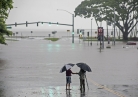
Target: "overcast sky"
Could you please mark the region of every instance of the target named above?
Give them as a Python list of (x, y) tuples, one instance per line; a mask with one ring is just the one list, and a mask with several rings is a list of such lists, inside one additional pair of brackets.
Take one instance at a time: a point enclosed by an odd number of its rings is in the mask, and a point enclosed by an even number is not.
[[(16, 22), (19, 23), (25, 23), (26, 21), (31, 22), (36, 22), (40, 21), (49, 22), (57, 22), (67, 24), (72, 24), (72, 15), (64, 11), (57, 11), (57, 9), (61, 9), (69, 11), (70, 13), (74, 13), (75, 9), (83, 0), (13, 0), (14, 2), (13, 6), (19, 8), (14, 8), (10, 11), (8, 19), (6, 21), (7, 24), (12, 24)], [(45, 24), (42, 26), (38, 27), (34, 24), (31, 24), (26, 28), (25, 25), (14, 27), (12, 28), (13, 30), (16, 29), (36, 29), (72, 29), (72, 27), (70, 26), (63, 26), (61, 25), (57, 27), (58, 26), (54, 25), (49, 26), (46, 24)], [(76, 16), (74, 22), (75, 20), (75, 29), (91, 29), (91, 18), (85, 19), (78, 16)], [(92, 27), (93, 29), (97, 29), (97, 26), (95, 21), (93, 18), (92, 23)], [(102, 25), (106, 30), (106, 23), (103, 22)]]

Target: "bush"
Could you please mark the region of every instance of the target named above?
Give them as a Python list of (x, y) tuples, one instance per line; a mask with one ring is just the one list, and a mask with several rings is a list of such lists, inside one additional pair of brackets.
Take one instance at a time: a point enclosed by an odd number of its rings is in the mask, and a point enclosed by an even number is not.
[(44, 38), (47, 40), (55, 41), (59, 40), (59, 38)]
[(138, 38), (136, 37), (132, 37), (128, 39), (131, 41), (138, 41)]

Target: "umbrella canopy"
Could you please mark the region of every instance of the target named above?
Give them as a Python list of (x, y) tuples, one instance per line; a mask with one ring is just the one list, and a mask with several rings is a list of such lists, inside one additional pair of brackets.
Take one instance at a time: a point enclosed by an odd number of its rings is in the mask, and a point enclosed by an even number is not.
[(77, 63), (76, 65), (82, 69), (89, 72), (92, 72), (91, 68), (85, 63)]
[(61, 68), (60, 73), (61, 73), (73, 67), (75, 64), (69, 63), (67, 64), (66, 64)]

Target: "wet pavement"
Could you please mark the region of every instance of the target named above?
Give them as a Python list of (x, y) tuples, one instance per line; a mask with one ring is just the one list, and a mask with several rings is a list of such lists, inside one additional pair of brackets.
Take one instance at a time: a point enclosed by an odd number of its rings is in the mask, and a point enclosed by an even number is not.
[[(92, 46), (87, 42), (79, 41), (76, 37), (74, 45), (71, 42), (71, 38), (63, 38), (57, 42), (53, 42), (39, 38), (35, 39), (19, 39), (19, 41), (7, 41), (8, 45), (0, 45), (0, 97), (138, 97), (138, 58), (138, 48), (137, 50), (138, 45), (132, 46), (124, 45), (127, 43), (120, 42), (116, 42), (116, 44), (114, 47), (111, 43), (111, 49), (107, 49), (106, 46), (109, 44), (105, 43), (105, 47), (100, 53), (99, 47), (99, 43), (97, 46), (97, 41), (93, 42)], [(72, 75), (72, 79), (71, 88), (73, 90), (65, 90), (65, 86), (66, 82), (65, 77), (65, 73), (58, 73), (64, 64), (69, 63), (77, 63), (80, 62), (84, 62), (88, 64), (91, 68), (93, 72), (87, 73), (87, 77), (89, 90), (86, 83), (86, 93), (81, 93), (79, 89), (79, 75)], [(73, 72), (78, 72), (79, 68), (75, 65), (72, 69)]]

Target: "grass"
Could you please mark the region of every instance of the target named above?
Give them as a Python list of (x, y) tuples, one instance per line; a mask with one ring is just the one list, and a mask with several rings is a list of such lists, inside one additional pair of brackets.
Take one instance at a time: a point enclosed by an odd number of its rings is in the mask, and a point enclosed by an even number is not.
[(57, 41), (61, 38), (45, 38), (45, 40)]
[(111, 46), (107, 46), (106, 48), (111, 48)]
[[(115, 41), (121, 41), (125, 42), (132, 41), (138, 41), (138, 38), (128, 38), (128, 40), (123, 40), (122, 38), (118, 39), (116, 37)], [(93, 37), (92, 36), (92, 40), (91, 37), (87, 38), (89, 37), (85, 37), (84, 40), (85, 41), (97, 41), (97, 38)], [(115, 39), (111, 39), (110, 37), (110, 41), (113, 41)], [(83, 37), (78, 38), (81, 39), (83, 40)], [(106, 38), (104, 41), (108, 41)]]
[(11, 41), (17, 41), (19, 40), (13, 39), (6, 39), (4, 40)]

